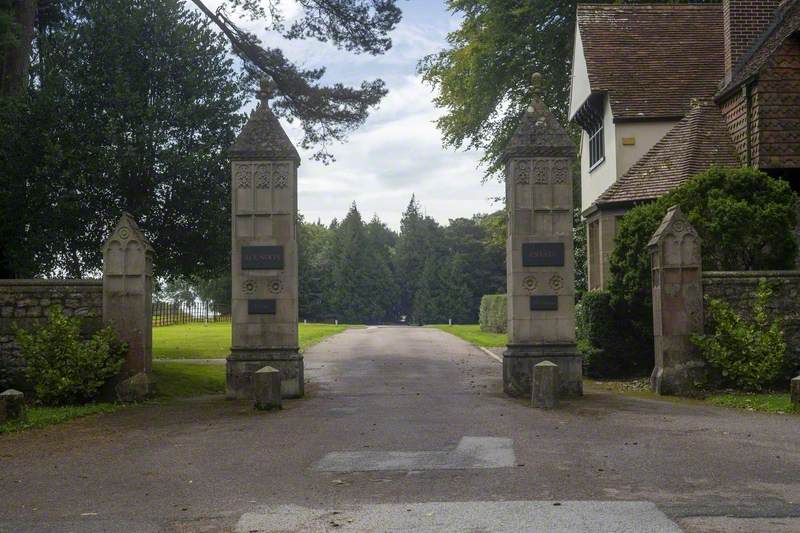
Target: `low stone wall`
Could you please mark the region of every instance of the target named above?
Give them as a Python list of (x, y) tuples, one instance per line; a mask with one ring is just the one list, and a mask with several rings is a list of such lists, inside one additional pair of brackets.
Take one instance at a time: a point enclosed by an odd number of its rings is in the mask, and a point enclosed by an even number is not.
[(83, 333), (89, 335), (102, 327), (103, 316), (102, 303), (103, 288), (102, 280), (0, 280), (0, 381), (7, 379), (9, 373), (19, 376), (24, 364), (15, 341), (14, 325), (26, 329), (46, 319), (49, 308), (56, 305), (60, 306), (66, 315), (82, 317)]
[(768, 306), (772, 314), (782, 317), (789, 353), (789, 359), (794, 366), (793, 373), (800, 371), (800, 271), (745, 271), (741, 272), (703, 272), (703, 287), (704, 297), (718, 299), (728, 302), (737, 312), (744, 316), (750, 316), (760, 278), (768, 281), (773, 290), (773, 295)]

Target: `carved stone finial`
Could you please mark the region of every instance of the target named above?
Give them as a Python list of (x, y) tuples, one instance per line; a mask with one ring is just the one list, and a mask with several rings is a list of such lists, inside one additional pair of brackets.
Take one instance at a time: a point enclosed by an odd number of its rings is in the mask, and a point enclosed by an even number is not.
[(263, 77), (260, 81), (260, 86), (257, 95), (262, 104), (266, 104), (271, 96), (270, 80), (266, 77)]
[(535, 95), (541, 95), (543, 91), (543, 82), (542, 75), (538, 72), (532, 73), (531, 82), (532, 90)]
[(530, 103), (520, 120), (519, 125), (506, 146), (502, 158), (504, 162), (513, 157), (574, 157), (576, 152), (575, 147), (570, 137), (544, 103), (543, 92), (543, 82), (541, 74), (535, 73), (531, 77), (532, 97)]
[(249, 119), (246, 123), (229, 152), (231, 159), (240, 161), (265, 160), (293, 160), (300, 164), (300, 157), (281, 125), (278, 119), (271, 111), (267, 101), (272, 95), (273, 80), (265, 76), (260, 82), (260, 87), (256, 94), (260, 102), (253, 110)]

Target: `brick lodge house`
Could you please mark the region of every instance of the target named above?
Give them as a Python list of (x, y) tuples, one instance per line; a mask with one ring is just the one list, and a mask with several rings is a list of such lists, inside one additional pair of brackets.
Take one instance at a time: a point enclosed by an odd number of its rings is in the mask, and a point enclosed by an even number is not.
[(657, 198), (710, 166), (731, 167), (751, 166), (791, 181), (794, 190), (800, 190), (800, 0), (725, 0), (720, 4), (666, 4), (634, 5), (584, 4), (578, 6), (568, 118), (581, 127), (581, 209), (587, 225), (588, 249), (588, 288), (605, 289), (610, 278), (610, 259), (619, 218), (631, 207)]

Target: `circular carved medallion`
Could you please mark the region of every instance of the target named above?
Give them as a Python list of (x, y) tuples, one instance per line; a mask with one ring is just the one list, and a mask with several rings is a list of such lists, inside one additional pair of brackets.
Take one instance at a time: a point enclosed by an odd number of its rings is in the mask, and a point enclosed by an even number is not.
[(528, 276), (523, 279), (523, 286), (527, 291), (532, 292), (537, 288), (538, 282), (534, 276)]
[(556, 274), (550, 279), (549, 283), (551, 288), (556, 291), (560, 291), (564, 285), (564, 280), (560, 275)]
[(122, 228), (121, 228), (119, 233), (119, 237), (123, 239), (127, 239), (130, 235), (129, 229), (124, 227)]
[(244, 280), (242, 287), (242, 291), (244, 294), (251, 295), (255, 293), (257, 285), (256, 284), (255, 280), (246, 280), (245, 282)]
[(283, 289), (283, 285), (281, 280), (279, 279), (274, 279), (270, 281), (268, 286), (271, 293), (276, 294), (280, 293)]

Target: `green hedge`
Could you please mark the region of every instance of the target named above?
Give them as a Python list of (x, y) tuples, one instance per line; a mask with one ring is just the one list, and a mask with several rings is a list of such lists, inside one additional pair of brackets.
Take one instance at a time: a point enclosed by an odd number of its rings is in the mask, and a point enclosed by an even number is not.
[(503, 294), (495, 295), (484, 295), (481, 300), (479, 316), (480, 329), (485, 332), (502, 333), (507, 333), (507, 295)]
[[(636, 320), (650, 309), (631, 309), (629, 305), (614, 299), (610, 293), (605, 291), (590, 291), (584, 294), (576, 309), (578, 346), (584, 358), (584, 364), (587, 376), (608, 378), (648, 376), (652, 370), (654, 362), (652, 330), (642, 331), (643, 327), (647, 328), (647, 320)], [(652, 319), (649, 324), (652, 328)]]

